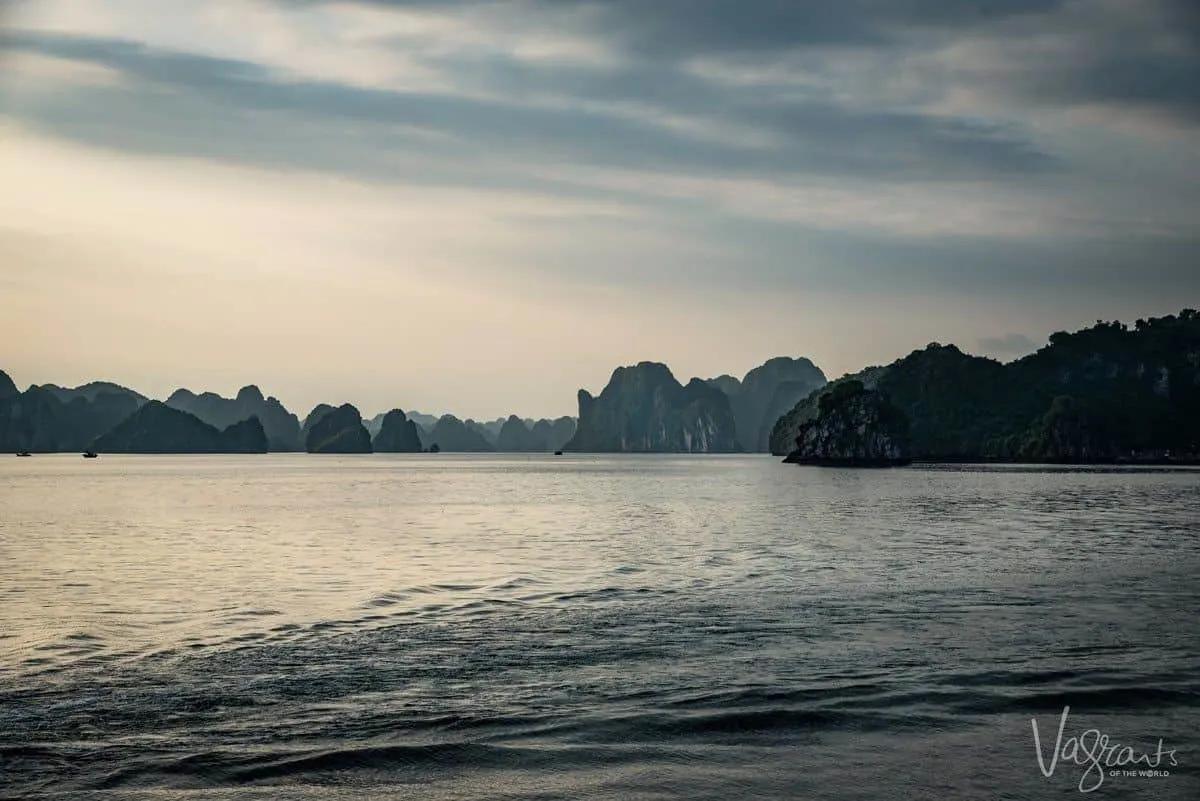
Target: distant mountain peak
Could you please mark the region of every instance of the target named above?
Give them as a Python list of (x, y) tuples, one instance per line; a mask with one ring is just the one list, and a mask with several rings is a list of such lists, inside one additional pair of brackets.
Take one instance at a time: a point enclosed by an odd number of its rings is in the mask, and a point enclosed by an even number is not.
[(142, 394), (123, 386), (110, 381), (99, 380), (90, 382), (73, 388), (61, 387), (54, 384), (41, 385), (41, 389), (48, 391), (63, 403), (68, 403), (77, 398), (82, 398), (90, 402), (95, 400), (99, 395), (119, 395), (131, 398), (139, 405), (143, 404), (149, 400)]
[(254, 385), (248, 385), (241, 388), (237, 394), (236, 401), (243, 403), (265, 403), (266, 401), (260, 389)]
[(422, 445), (417, 425), (407, 418), (403, 410), (393, 409), (384, 415), (380, 424), (379, 430), (372, 441), (374, 452), (399, 453), (418, 453), (422, 451)]
[(6, 398), (13, 397), (19, 394), (18, 388), (8, 374), (0, 369), (0, 398)]
[(373, 449), (371, 437), (364, 425), (358, 409), (352, 404), (346, 403), (336, 408), (332, 408), (319, 416), (305, 432), (305, 449), (310, 453), (371, 453)]
[(464, 421), (448, 413), (443, 415), (427, 433), (426, 439), (432, 444), (436, 444), (442, 452), (495, 452), (495, 446), (489, 441), (480, 425), (472, 420)]
[(728, 397), (720, 390), (699, 379), (692, 379), (683, 387), (663, 363), (643, 361), (634, 366), (618, 367), (597, 398), (584, 390), (579, 391), (579, 422), (574, 436), (563, 449), (582, 452), (727, 452), (740, 450)]
[(256, 386), (250, 385), (241, 389), (233, 399), (225, 398), (214, 392), (206, 391), (198, 395), (185, 388), (178, 389), (167, 399), (166, 406), (186, 412), (219, 429), (257, 417), (267, 434), (271, 451), (295, 451), (300, 449), (300, 424), (298, 418), (275, 400), (267, 401)]
[(149, 401), (116, 427), (96, 439), (92, 449), (102, 452), (119, 453), (262, 453), (268, 450), (268, 438), (256, 416), (221, 429), (208, 424), (196, 416), (158, 401)]

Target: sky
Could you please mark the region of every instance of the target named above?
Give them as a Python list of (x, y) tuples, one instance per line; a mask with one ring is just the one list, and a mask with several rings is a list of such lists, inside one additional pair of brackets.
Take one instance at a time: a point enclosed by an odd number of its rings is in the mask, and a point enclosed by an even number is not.
[(317, 402), (353, 402), (367, 415), (395, 407), (478, 418), (575, 414), (578, 388), (599, 392), (616, 365), (663, 360), (679, 379), (743, 373), (774, 355), (808, 356), (832, 378), (939, 341), (1007, 361), (1039, 348), (1053, 331), (1177, 312), (1200, 301), (1200, 12), (1195, 0), (793, 0), (253, 0), (15, 0), (0, 13), (0, 364), (20, 385), (114, 380), (161, 399), (180, 386), (230, 395), (253, 382), (303, 416)]

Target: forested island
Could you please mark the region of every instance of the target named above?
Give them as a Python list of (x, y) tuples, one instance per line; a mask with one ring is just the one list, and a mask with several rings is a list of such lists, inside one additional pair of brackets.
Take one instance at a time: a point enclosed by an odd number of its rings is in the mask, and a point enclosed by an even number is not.
[[(1007, 364), (966, 354), (953, 345), (932, 344), (886, 366), (869, 368), (837, 380), (826, 389), (812, 393), (776, 422), (770, 438), (771, 452), (794, 462), (855, 461), (857, 451), (871, 452), (867, 440), (886, 441), (895, 460), (1066, 463), (1200, 463), (1200, 315), (1189, 308), (1177, 315), (1138, 321), (1131, 327), (1119, 322), (1103, 322), (1074, 333), (1056, 332), (1039, 351)], [(842, 413), (846, 402), (867, 393), (886, 413), (870, 422)]]
[(883, 466), (920, 461), (986, 461), (1082, 463), (1200, 463), (1200, 314), (1187, 308), (1182, 313), (1133, 323), (1103, 322), (1074, 333), (1056, 332), (1039, 351), (1008, 363), (964, 353), (953, 345), (931, 344), (885, 366), (870, 367), (830, 382), (808, 358), (774, 357), (739, 379), (729, 375), (679, 382), (664, 363), (648, 362), (617, 368), (599, 395), (578, 391), (579, 417), (534, 420), (513, 415), (486, 422), (393, 409), (365, 420), (353, 404), (319, 404), (302, 420), (251, 384), (231, 398), (179, 389), (161, 402), (114, 383), (99, 381), (72, 388), (49, 384), (21, 390), (0, 370), (0, 452), (217, 453), (305, 452), (338, 454), (471, 452), (542, 453), (714, 453), (769, 452), (801, 464)]

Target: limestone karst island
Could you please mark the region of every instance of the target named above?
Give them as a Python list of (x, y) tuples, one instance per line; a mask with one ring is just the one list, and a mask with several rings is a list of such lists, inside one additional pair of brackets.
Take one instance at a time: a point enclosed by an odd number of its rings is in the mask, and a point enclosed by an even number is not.
[(1008, 363), (970, 355), (951, 345), (932, 344), (884, 366), (872, 366), (830, 382), (808, 358), (774, 357), (739, 378), (727, 375), (681, 383), (664, 363), (646, 362), (616, 368), (599, 395), (578, 391), (578, 416), (535, 420), (514, 415), (486, 422), (391, 409), (366, 420), (353, 404), (320, 404), (301, 420), (276, 399), (249, 385), (232, 398), (180, 389), (161, 402), (114, 383), (98, 381), (70, 389), (50, 384), (19, 389), (8, 375), (0, 371), (0, 451), (10, 453), (93, 452), (102, 453), (530, 453), (770, 453), (800, 465), (891, 466), (920, 461), (987, 461), (1057, 463), (1192, 463), (1200, 460), (1200, 314), (1187, 308), (1179, 314), (1127, 323), (1103, 322), (1074, 333), (1054, 333), (1038, 351)]

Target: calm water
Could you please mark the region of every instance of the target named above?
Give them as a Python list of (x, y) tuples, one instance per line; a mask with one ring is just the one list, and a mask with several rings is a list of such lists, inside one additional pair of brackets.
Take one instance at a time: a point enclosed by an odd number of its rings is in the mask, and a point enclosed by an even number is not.
[(1062, 758), (1049, 779), (1039, 770), (1030, 721), (1037, 717), (1048, 761), (1065, 704), (1071, 705), (1064, 741), (1092, 727), (1139, 752), (1177, 751), (1168, 777), (1106, 776), (1090, 798), (1200, 799), (1200, 473), (934, 468), (863, 472), (784, 466), (767, 457), (457, 457), (39, 457), (0, 461), (0, 796), (105, 792), (114, 797), (701, 799), (1075, 798), (1096, 775)]

